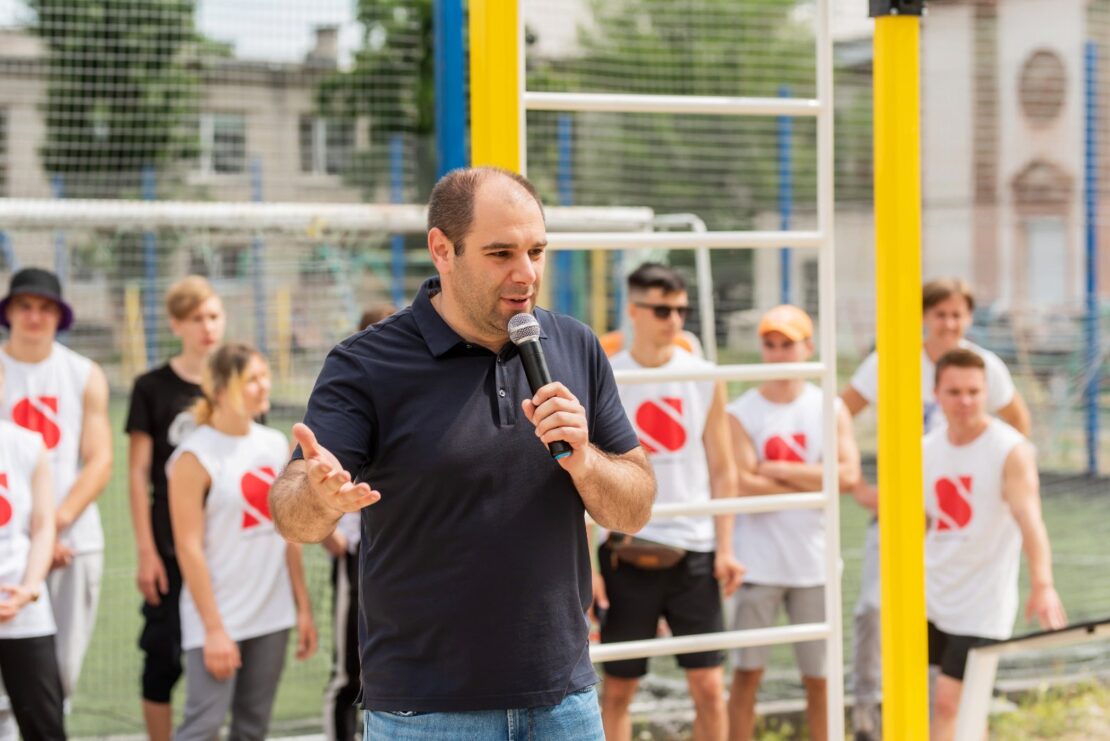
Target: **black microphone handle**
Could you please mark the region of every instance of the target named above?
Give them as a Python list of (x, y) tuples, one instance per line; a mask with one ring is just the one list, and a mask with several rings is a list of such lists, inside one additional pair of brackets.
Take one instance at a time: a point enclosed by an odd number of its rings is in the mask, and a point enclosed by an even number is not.
[[(540, 342), (536, 339), (524, 342), (517, 346), (531, 391), (534, 395), (540, 388), (552, 382), (551, 377)], [(562, 440), (557, 440), (547, 445), (552, 458), (558, 459), (570, 455), (573, 451), (572, 447), (566, 442)]]

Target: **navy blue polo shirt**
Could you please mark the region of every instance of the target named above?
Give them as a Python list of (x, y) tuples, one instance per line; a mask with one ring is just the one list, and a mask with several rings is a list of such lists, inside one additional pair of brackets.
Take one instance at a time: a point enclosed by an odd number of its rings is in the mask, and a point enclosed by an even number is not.
[[(520, 402), (532, 396), (516, 348), (510, 342), (498, 353), (462, 340), (442, 319), (429, 300), (439, 289), (438, 278), (425, 282), (412, 306), (337, 345), (329, 354), (309, 400), (304, 421), (346, 469), (381, 492), (381, 501), (362, 510), (359, 634), (364, 704), (371, 710), (462, 711), (548, 706), (598, 681), (588, 657), (588, 625), (585, 614), (591, 599), (591, 575), (582, 501), (568, 474), (553, 460), (522, 411)], [(541, 340), (553, 378), (565, 384), (586, 409), (591, 442), (604, 451), (622, 455), (639, 445), (623, 410), (609, 363), (592, 331), (575, 319), (536, 308)]]

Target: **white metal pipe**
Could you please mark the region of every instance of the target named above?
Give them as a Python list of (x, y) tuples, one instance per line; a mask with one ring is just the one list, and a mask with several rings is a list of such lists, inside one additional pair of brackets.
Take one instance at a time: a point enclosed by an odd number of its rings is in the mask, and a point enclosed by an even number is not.
[(770, 628), (733, 631), (717, 633), (601, 644), (591, 644), (590, 649), (590, 659), (595, 662), (620, 660), (748, 647), (794, 643), (826, 639), (829, 635), (829, 625), (822, 623), (807, 623)]
[[(711, 362), (718, 362), (718, 353), (714, 299), (714, 288), (712, 280), (710, 251), (704, 247), (697, 247), (695, 253), (696, 278), (698, 289), (698, 307), (702, 333), (701, 339), (706, 358)], [(706, 233), (708, 229), (703, 219), (692, 213), (677, 213), (657, 215), (653, 223), (656, 228), (672, 228), (685, 227), (696, 233)]]
[(702, 247), (712, 249), (777, 249), (783, 247), (810, 249), (819, 248), (822, 242), (820, 232), (808, 231), (714, 231), (703, 233), (668, 233), (664, 232), (595, 234), (585, 233), (559, 233), (553, 228), (548, 234), (548, 249), (592, 249), (615, 250), (645, 248), (658, 249), (694, 249)]
[(660, 383), (666, 381), (757, 381), (787, 379), (806, 379), (820, 377), (825, 370), (824, 363), (804, 362), (806, 363), (784, 363), (721, 365), (707, 368), (670, 371), (653, 368), (615, 371), (614, 374), (618, 384)]
[(840, 526), (838, 490), (839, 486), (836, 407), (837, 383), (836, 365), (837, 353), (835, 310), (834, 177), (834, 124), (833, 47), (831, 35), (830, 0), (818, 0), (816, 10), (816, 57), (817, 97), (820, 113), (817, 118), (817, 193), (818, 231), (821, 237), (818, 259), (820, 358), (824, 365), (822, 381), (823, 399), (823, 462), (822, 489), (828, 493), (825, 502), (825, 617), (830, 628), (826, 646), (827, 665), (830, 669), (827, 680), (827, 738), (837, 741), (844, 738), (844, 714), (843, 657), (842, 602), (840, 574)]
[[(426, 229), (426, 205), (396, 204), (208, 202), (56, 199), (0, 199), (0, 229), (19, 230), (71, 228), (124, 230), (153, 229), (209, 229), (217, 231), (276, 231), (316, 233), (324, 231), (403, 233), (423, 233)], [(651, 227), (655, 212), (648, 208), (604, 207), (551, 207), (545, 209), (548, 228), (555, 232), (585, 231), (590, 233), (636, 231)]]
[(687, 114), (733, 116), (779, 116), (812, 117), (820, 113), (820, 102), (812, 99), (716, 96), (539, 92), (525, 92), (525, 107), (529, 110), (586, 112)]
[(798, 493), (734, 497), (723, 499), (717, 499), (696, 503), (666, 503), (653, 505), (652, 520), (684, 516), (709, 516), (725, 514), (752, 513), (806, 509), (818, 509), (825, 506), (825, 494), (821, 492)]

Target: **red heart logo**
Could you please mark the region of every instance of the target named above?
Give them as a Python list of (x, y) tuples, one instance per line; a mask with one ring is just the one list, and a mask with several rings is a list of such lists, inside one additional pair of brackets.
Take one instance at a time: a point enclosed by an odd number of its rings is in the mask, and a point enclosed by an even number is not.
[(271, 521), (271, 517), (268, 502), (268, 494), (276, 476), (274, 470), (268, 466), (263, 466), (247, 472), (241, 479), (241, 490), (246, 506), (244, 510), (241, 525), (242, 529), (248, 529), (260, 525), (262, 520)]
[(6, 473), (0, 472), (0, 528), (5, 526), (12, 520), (13, 509), (9, 499), (8, 480)]
[(58, 398), (49, 396), (40, 396), (21, 399), (12, 408), (12, 421), (23, 428), (40, 433), (47, 448), (51, 450), (57, 446), (61, 439), (61, 430), (56, 421), (58, 410)]
[(944, 477), (938, 479), (935, 483), (935, 492), (939, 509), (941, 513), (938, 518), (937, 529), (941, 531), (962, 529), (972, 520), (973, 510), (971, 503), (972, 487), (972, 476), (959, 476), (954, 480)]
[(635, 423), (638, 429), (640, 441), (650, 455), (663, 450), (674, 452), (681, 449), (686, 444), (687, 434), (682, 422), (683, 408), (683, 399), (666, 397), (660, 400), (662, 404), (650, 400), (643, 403), (637, 410), (635, 416)]
[(806, 435), (802, 433), (796, 433), (786, 437), (775, 435), (767, 439), (764, 446), (764, 460), (771, 461), (805, 462), (806, 449)]

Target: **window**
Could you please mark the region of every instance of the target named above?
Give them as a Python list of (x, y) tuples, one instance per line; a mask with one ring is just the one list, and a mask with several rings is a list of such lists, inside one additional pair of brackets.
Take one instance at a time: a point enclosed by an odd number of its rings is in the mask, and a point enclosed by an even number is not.
[(803, 293), (801, 307), (815, 319), (819, 313), (819, 267), (817, 259), (809, 259), (802, 263), (802, 273)]
[(8, 116), (5, 109), (0, 108), (0, 196), (5, 196), (8, 192)]
[(234, 113), (204, 113), (200, 119), (200, 170), (205, 173), (231, 174), (244, 172), (246, 164), (246, 131), (244, 114)]
[(342, 173), (349, 164), (354, 151), (355, 141), (355, 122), (351, 119), (327, 119), (306, 115), (302, 115), (299, 122), (299, 135), (301, 171), (305, 173), (337, 175)]

